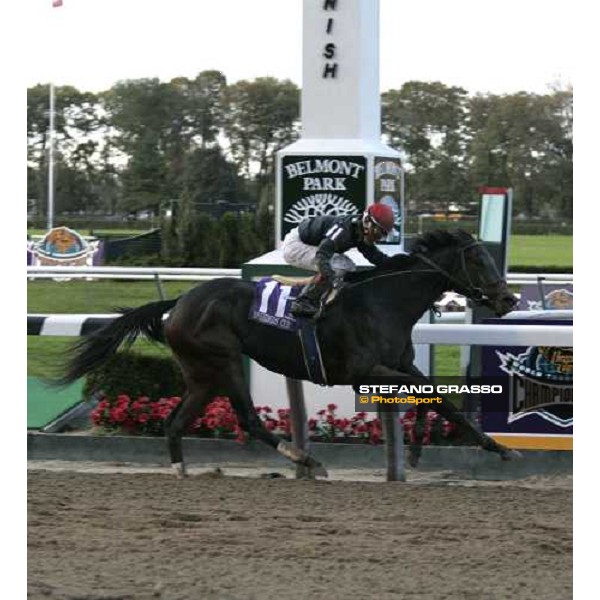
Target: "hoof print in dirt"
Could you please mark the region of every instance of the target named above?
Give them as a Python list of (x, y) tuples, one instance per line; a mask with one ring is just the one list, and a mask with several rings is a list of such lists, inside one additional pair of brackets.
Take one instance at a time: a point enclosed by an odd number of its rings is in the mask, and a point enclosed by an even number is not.
[(265, 479), (274, 479), (287, 478), (283, 474), (275, 472), (271, 472), (273, 473), (264, 473), (260, 475), (260, 478)]

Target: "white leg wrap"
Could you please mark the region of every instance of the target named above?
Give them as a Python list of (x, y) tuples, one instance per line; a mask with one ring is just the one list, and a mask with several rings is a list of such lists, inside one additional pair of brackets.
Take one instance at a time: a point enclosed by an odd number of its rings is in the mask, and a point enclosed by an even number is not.
[(171, 465), (172, 467), (175, 471), (176, 475), (180, 478), (182, 478), (186, 476), (184, 465), (182, 462), (178, 462), (180, 463), (172, 463)]
[(298, 451), (294, 452), (294, 448), (289, 444), (282, 440), (277, 447), (277, 451), (287, 458), (295, 462), (301, 459), (297, 452)]

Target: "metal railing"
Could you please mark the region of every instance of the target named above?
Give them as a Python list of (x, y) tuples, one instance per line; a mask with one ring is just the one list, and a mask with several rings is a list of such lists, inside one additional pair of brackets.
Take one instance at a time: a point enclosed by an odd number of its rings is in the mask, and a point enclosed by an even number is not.
[[(154, 280), (158, 277), (164, 280), (189, 280), (204, 281), (220, 277), (241, 278), (242, 269), (207, 268), (138, 267), (94, 266), (27, 266), (27, 277), (31, 279), (65, 278), (80, 279), (119, 279), (142, 280)], [(514, 285), (531, 285), (540, 283), (557, 284), (573, 284), (573, 274), (567, 274), (508, 273), (507, 278), (508, 283)]]

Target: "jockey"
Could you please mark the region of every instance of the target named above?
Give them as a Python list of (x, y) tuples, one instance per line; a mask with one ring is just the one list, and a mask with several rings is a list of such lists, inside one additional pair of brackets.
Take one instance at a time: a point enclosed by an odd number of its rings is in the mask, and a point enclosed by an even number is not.
[(343, 253), (355, 246), (367, 260), (377, 267), (388, 257), (376, 247), (375, 243), (389, 234), (394, 227), (394, 214), (389, 206), (378, 203), (370, 206), (363, 215), (335, 216), (319, 216), (303, 221), (286, 235), (282, 245), (283, 257), (288, 264), (301, 268), (315, 271), (319, 273), (292, 304), (291, 312), (295, 316), (313, 316), (318, 312), (322, 295), (328, 290), (341, 284), (343, 272), (356, 269), (353, 261)]

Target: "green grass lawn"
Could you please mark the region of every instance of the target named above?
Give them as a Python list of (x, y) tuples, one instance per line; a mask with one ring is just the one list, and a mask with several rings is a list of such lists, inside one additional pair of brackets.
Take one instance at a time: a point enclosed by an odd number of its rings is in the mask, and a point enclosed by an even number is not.
[[(109, 280), (89, 281), (74, 280), (57, 282), (49, 280), (28, 281), (28, 314), (36, 313), (47, 314), (96, 314), (112, 313), (117, 307), (133, 307), (160, 299), (156, 284), (150, 281), (113, 281)], [(77, 339), (72, 337), (54, 337), (28, 336), (27, 342), (28, 350), (28, 376), (49, 377), (56, 375), (66, 356), (68, 350)], [(162, 282), (167, 298), (175, 298), (195, 286), (197, 282)], [(167, 354), (167, 349), (160, 350), (157, 345), (141, 340), (135, 343), (135, 348), (145, 352), (157, 352)]]
[(573, 264), (573, 240), (572, 236), (549, 235), (549, 236), (537, 235), (515, 235), (511, 237), (509, 244), (509, 273), (513, 265), (534, 266), (550, 266), (554, 265), (572, 268)]
[[(157, 286), (153, 281), (104, 280), (90, 281), (75, 280), (67, 281), (39, 280), (28, 281), (28, 313), (46, 313), (50, 314), (61, 313), (111, 313), (118, 307), (135, 307), (160, 298)], [(167, 298), (175, 298), (195, 286), (198, 282), (186, 281), (182, 282), (172, 281), (161, 282)]]

